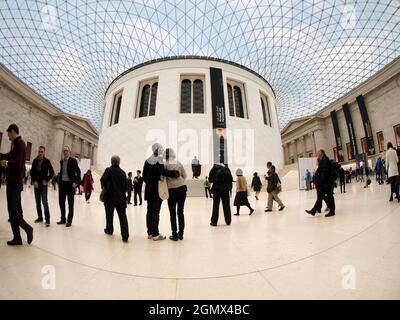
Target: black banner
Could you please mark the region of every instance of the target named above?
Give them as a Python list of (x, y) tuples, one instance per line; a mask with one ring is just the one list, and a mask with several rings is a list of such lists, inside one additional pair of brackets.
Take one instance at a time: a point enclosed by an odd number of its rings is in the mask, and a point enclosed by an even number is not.
[(365, 98), (361, 95), (356, 98), (356, 99), (360, 112), (363, 124), (365, 135), (367, 141), (367, 145), (369, 153), (369, 155), (374, 154), (375, 154), (375, 149), (373, 137), (372, 130), (368, 114), (365, 103), (364, 99)]
[(348, 130), (349, 137), (350, 143), (350, 149), (352, 158), (354, 158), (358, 153), (357, 143), (353, 125), (352, 118), (350, 111), (350, 105), (347, 103), (342, 106), (347, 126)]
[(336, 112), (335, 110), (331, 112), (331, 118), (334, 131), (335, 138), (337, 150), (342, 150), (342, 145), (338, 123)]
[(226, 123), (225, 109), (224, 98), (224, 89), (223, 82), (222, 69), (210, 67), (210, 71), (211, 93), (211, 106), (213, 126), (214, 131), (213, 136), (214, 162), (217, 163), (227, 163), (227, 149), (225, 133)]

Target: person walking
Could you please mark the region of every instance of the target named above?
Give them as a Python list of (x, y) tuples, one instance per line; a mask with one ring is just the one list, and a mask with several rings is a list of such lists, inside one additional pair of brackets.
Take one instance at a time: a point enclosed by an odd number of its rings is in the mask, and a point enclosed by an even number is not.
[(383, 158), (379, 157), (378, 158), (375, 165), (376, 180), (380, 185), (383, 184), (383, 166), (382, 159)]
[(92, 192), (94, 189), (94, 181), (92, 175), (91, 170), (87, 170), (83, 177), (83, 190), (85, 194), (85, 197), (86, 203), (90, 203), (90, 199)]
[(387, 145), (386, 158), (386, 169), (388, 173), (387, 176), (388, 176), (388, 180), (391, 186), (391, 190), (389, 202), (393, 201), (393, 194), (395, 194), (397, 199), (399, 203), (400, 201), (399, 191), (396, 187), (396, 183), (397, 177), (399, 174), (398, 161), (399, 161), (396, 150), (394, 148), (392, 143), (388, 141)]
[(166, 237), (159, 233), (159, 217), (162, 201), (159, 194), (159, 183), (161, 175), (162, 176), (179, 178), (179, 171), (169, 171), (165, 169), (163, 160), (161, 156), (163, 153), (163, 147), (158, 143), (154, 143), (152, 147), (153, 154), (145, 161), (143, 171), (143, 179), (145, 183), (145, 199), (147, 202), (147, 209), (146, 220), (148, 239), (151, 239), (155, 241), (167, 239)]
[(279, 211), (282, 211), (285, 207), (278, 195), (281, 191), (281, 182), (276, 172), (275, 167), (273, 164), (270, 169), (270, 175), (268, 181), (267, 191), (268, 193), (268, 201), (267, 208), (264, 212), (271, 212), (272, 210), (273, 200), (275, 200), (278, 204)]
[(256, 200), (259, 200), (259, 197), (258, 199), (262, 187), (262, 183), (260, 177), (259, 177), (257, 172), (254, 172), (252, 180), (251, 187), (252, 187), (254, 192), (255, 192), (255, 196)]
[(311, 190), (312, 175), (310, 171), (307, 168), (306, 170), (305, 177), (304, 177), (306, 184), (306, 189), (307, 191)]
[(251, 214), (255, 211), (254, 210), (250, 205), (249, 201), (248, 200), (249, 193), (246, 179), (243, 175), (243, 173), (242, 169), (237, 169), (236, 172), (236, 193), (234, 201), (234, 206), (236, 206), (237, 210), (237, 211), (234, 215), (240, 216), (240, 206), (246, 206), (248, 207), (250, 211), (249, 215), (253, 215)]
[(206, 198), (210, 197), (211, 199), (212, 197), (210, 185), (210, 183), (207, 176), (206, 176), (204, 181), (203, 182), (203, 186), (205, 190), (205, 192)]
[(132, 172), (129, 172), (128, 175), (127, 182), (126, 187), (127, 185), (126, 191), (127, 195), (126, 198), (127, 204), (132, 204), (131, 201), (131, 194), (133, 190)]
[(139, 197), (139, 205), (142, 205), (142, 192), (143, 178), (141, 175), (141, 171), (139, 170), (137, 170), (137, 174), (133, 181), (134, 195), (134, 206), (137, 206), (137, 200)]
[(35, 221), (35, 223), (39, 223), (43, 222), (43, 217), (41, 203), (42, 203), (44, 208), (45, 222), (46, 227), (50, 227), (50, 215), (48, 203), (48, 184), (51, 180), (54, 175), (54, 171), (50, 160), (45, 157), (45, 146), (40, 146), (38, 151), (38, 155), (33, 161), (30, 173), (32, 182), (33, 180), (34, 190), (35, 196), (36, 206), (38, 217)]
[(320, 149), (317, 153), (318, 161), (318, 165), (316, 182), (317, 194), (317, 198), (316, 202), (311, 210), (306, 210), (307, 213), (315, 216), (316, 212), (321, 212), (322, 205), (322, 201), (325, 200), (329, 211), (324, 217), (330, 217), (335, 215), (335, 203), (333, 193), (334, 183), (335, 179), (336, 171), (328, 157), (326, 155), (324, 150)]
[(345, 173), (343, 168), (340, 164), (339, 167), (338, 172), (340, 184), (340, 192), (342, 193), (346, 193), (345, 188), (346, 183), (345, 180)]
[[(165, 169), (171, 171), (179, 171), (179, 177), (167, 177), (167, 183), (169, 196), (168, 201), (168, 206), (170, 214), (170, 219), (172, 234), (169, 239), (174, 241), (183, 240), (184, 230), (185, 226), (184, 209), (185, 202), (187, 194), (187, 187), (185, 181), (187, 177), (186, 172), (183, 166), (180, 162), (176, 160), (175, 152), (171, 148), (167, 148), (164, 153), (165, 165)], [(178, 221), (179, 231), (178, 231), (176, 218), (178, 215)]]
[(213, 196), (213, 204), (212, 215), (210, 225), (213, 226), (217, 226), (219, 215), (219, 206), (221, 199), (226, 224), (229, 225), (231, 224), (230, 194), (232, 188), (232, 184), (233, 178), (230, 170), (225, 164), (219, 163), (213, 166), (209, 173), (209, 181), (213, 184), (211, 189)]
[(8, 138), (11, 142), (11, 148), (10, 152), (4, 155), (4, 159), (0, 161), (0, 165), (7, 168), (6, 175), (7, 182), (6, 187), (6, 194), (9, 219), (13, 234), (13, 239), (7, 242), (8, 246), (22, 245), (22, 239), (20, 233), (20, 227), (26, 232), (28, 244), (31, 244), (33, 240), (33, 228), (24, 220), (22, 215), (21, 194), (23, 187), (23, 179), (25, 175), (26, 145), (24, 141), (19, 134), (19, 127), (15, 124), (11, 124), (7, 129)]
[[(74, 213), (74, 201), (75, 191), (81, 180), (81, 172), (76, 159), (71, 156), (70, 146), (64, 146), (63, 151), (64, 158), (60, 161), (59, 184), (59, 203), (61, 214), (61, 219), (56, 223), (59, 225), (66, 224), (66, 227), (71, 227), (73, 219)], [(66, 218), (65, 202), (67, 198), (68, 202), (68, 217)]]
[(114, 210), (116, 210), (119, 218), (121, 234), (123, 242), (128, 242), (129, 234), (129, 229), (126, 211), (127, 203), (126, 198), (127, 182), (126, 173), (120, 167), (120, 156), (114, 155), (111, 159), (111, 166), (107, 168), (100, 179), (102, 188), (107, 190), (106, 191), (104, 199), (103, 197), (106, 215), (106, 227), (103, 231), (108, 235), (112, 235), (114, 230), (113, 224)]

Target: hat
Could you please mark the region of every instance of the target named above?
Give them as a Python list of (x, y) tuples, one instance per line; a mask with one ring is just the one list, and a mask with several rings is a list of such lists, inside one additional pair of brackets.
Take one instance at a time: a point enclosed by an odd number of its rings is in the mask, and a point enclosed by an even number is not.
[(241, 170), (240, 168), (236, 170), (236, 176), (242, 176), (243, 174), (242, 168)]
[(153, 153), (161, 147), (162, 147), (161, 144), (157, 143), (155, 143), (152, 145), (152, 149)]

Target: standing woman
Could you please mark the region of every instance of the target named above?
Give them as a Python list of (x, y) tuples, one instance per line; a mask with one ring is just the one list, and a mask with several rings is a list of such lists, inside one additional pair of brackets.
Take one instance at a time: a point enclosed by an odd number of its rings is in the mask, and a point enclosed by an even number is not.
[(93, 178), (91, 172), (91, 170), (86, 170), (88, 171), (84, 174), (83, 181), (83, 189), (85, 194), (85, 198), (87, 203), (91, 203), (89, 201), (93, 190), (94, 190), (93, 184), (94, 184)]
[(253, 189), (255, 193), (255, 196), (256, 200), (259, 200), (258, 196), (259, 196), (261, 190), (262, 184), (257, 172), (256, 171), (253, 175), (252, 183), (251, 186)]
[(393, 146), (391, 142), (387, 142), (386, 161), (386, 167), (388, 174), (388, 178), (389, 182), (391, 185), (391, 192), (389, 201), (393, 201), (393, 193), (395, 193), (398, 200), (398, 202), (400, 202), (399, 191), (396, 187), (396, 183), (397, 177), (399, 174), (398, 162), (398, 158), (397, 153)]
[(236, 180), (236, 195), (234, 200), (234, 204), (237, 208), (237, 213), (233, 214), (239, 216), (240, 215), (239, 210), (240, 212), (240, 206), (247, 206), (250, 210), (249, 216), (250, 215), (254, 212), (254, 210), (250, 205), (248, 199), (248, 193), (247, 182), (245, 178), (241, 169), (237, 169), (236, 172), (237, 179)]
[[(168, 190), (169, 196), (168, 201), (168, 205), (170, 213), (170, 220), (171, 224), (172, 234), (169, 239), (174, 241), (183, 240), (184, 229), (185, 225), (184, 212), (184, 206), (186, 198), (187, 188), (185, 181), (187, 176), (185, 170), (183, 166), (180, 162), (176, 160), (176, 156), (172, 148), (167, 148), (164, 153), (165, 163), (164, 165), (166, 170), (171, 171), (179, 171), (179, 177), (170, 177), (166, 178), (167, 180)], [(176, 216), (178, 216), (179, 232), (177, 227)]]

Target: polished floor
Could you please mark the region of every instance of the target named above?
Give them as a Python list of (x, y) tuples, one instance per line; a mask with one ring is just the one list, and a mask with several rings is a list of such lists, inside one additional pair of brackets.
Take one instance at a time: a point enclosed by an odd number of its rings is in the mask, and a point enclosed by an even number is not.
[[(81, 196), (76, 197), (76, 213), (72, 228), (56, 225), (59, 215), (57, 192), (51, 191), (49, 195), (52, 223), (50, 228), (35, 223), (34, 240), (30, 246), (8, 247), (5, 242), (12, 237), (7, 215), (4, 186), (0, 191), (0, 299), (400, 299), (400, 203), (388, 201), (389, 187), (374, 184), (365, 190), (360, 182), (348, 185), (347, 194), (336, 194), (337, 216), (326, 218), (321, 214), (314, 217), (307, 215), (304, 210), (311, 207), (315, 199), (315, 192), (297, 191), (282, 192), (282, 199), (287, 207), (281, 212), (264, 213), (266, 194), (262, 193), (260, 201), (250, 198), (257, 211), (250, 217), (247, 208), (242, 208), (241, 216), (233, 216), (232, 226), (226, 226), (221, 214), (218, 227), (209, 226), (212, 200), (203, 198), (188, 198), (186, 205), (186, 227), (184, 240), (177, 242), (147, 240), (145, 224), (145, 206), (128, 206), (128, 215), (131, 237), (128, 244), (121, 241), (117, 216), (115, 218), (115, 234), (109, 237), (103, 233), (105, 219), (103, 205), (98, 200), (98, 194), (93, 194), (91, 203), (87, 204)], [(23, 193), (24, 217), (33, 224), (35, 217), (33, 189), (26, 189)], [(164, 201), (161, 212), (160, 231), (167, 236), (170, 232), (168, 207)]]

